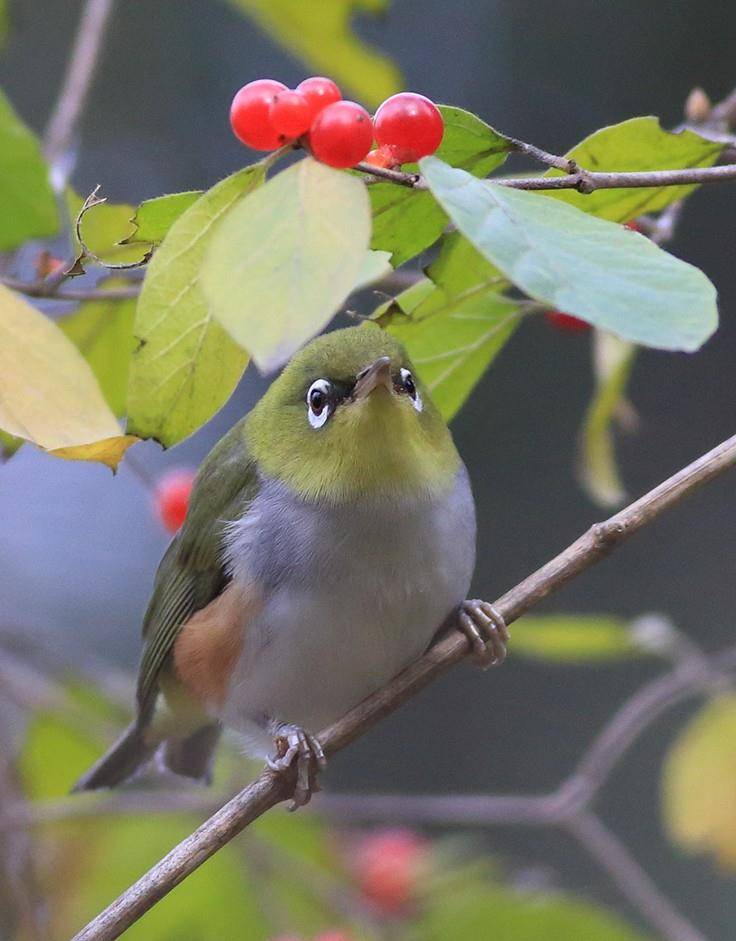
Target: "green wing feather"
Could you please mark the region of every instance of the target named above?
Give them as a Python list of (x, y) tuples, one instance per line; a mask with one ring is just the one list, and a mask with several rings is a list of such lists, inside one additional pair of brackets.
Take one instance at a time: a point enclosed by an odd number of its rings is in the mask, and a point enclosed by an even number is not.
[(144, 648), (139, 673), (137, 695), (140, 716), (145, 719), (150, 713), (157, 697), (159, 676), (182, 626), (196, 611), (204, 607), (222, 592), (228, 581), (222, 558), (223, 536), (227, 524), (242, 516), (258, 491), (258, 480), (255, 463), (248, 453), (244, 433), (244, 420), (240, 421), (214, 447), (201, 466), (192, 491), (188, 513), (183, 527), (171, 543), (158, 568), (152, 596), (143, 621)]

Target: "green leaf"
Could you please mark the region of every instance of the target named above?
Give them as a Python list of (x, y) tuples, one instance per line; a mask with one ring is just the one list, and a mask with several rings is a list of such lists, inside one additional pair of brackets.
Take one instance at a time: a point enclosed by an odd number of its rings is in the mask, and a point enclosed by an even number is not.
[(121, 434), (116, 419), (105, 400), (92, 370), (76, 348), (53, 322), (8, 289), (0, 285), (0, 429), (31, 442), (56, 455), (67, 459), (100, 461), (115, 469), (127, 448), (138, 439)]
[(250, 17), (276, 40), (318, 72), (328, 75), (370, 106), (376, 106), (389, 96), (400, 90), (403, 83), (401, 75), (392, 60), (360, 40), (350, 27), (354, 13), (384, 14), (387, 9), (389, 0), (333, 0), (320, 4), (318, 13), (313, 5), (299, 0), (228, 0), (232, 5)]
[(7, 459), (13, 456), (20, 448), (24, 443), (23, 439), (12, 435), (0, 429), (0, 459)]
[(48, 171), (35, 136), (16, 115), (4, 94), (0, 91), (0, 207), (0, 251), (12, 250), (30, 239), (54, 235), (58, 228), (58, 214), (55, 200), (48, 178)]
[(455, 415), (483, 374), (520, 322), (519, 305), (500, 294), (507, 281), (457, 232), (444, 240), (441, 253), (427, 271), (435, 285), (429, 289), (413, 286), (396, 299), (400, 309), (409, 316), (386, 319), (385, 312), (381, 323), (406, 346), (414, 365), (447, 422)]
[(223, 406), (235, 388), (248, 362), (248, 356), (215, 321), (200, 284), (200, 270), (205, 253), (218, 224), (246, 194), (260, 186), (265, 178), (264, 165), (257, 164), (229, 176), (203, 195), (176, 221), (150, 262), (138, 304), (134, 332), (140, 343), (132, 357), (128, 394), (128, 427), (143, 438), (154, 438), (168, 448), (195, 431)]
[(586, 412), (580, 436), (578, 477), (583, 488), (593, 501), (603, 507), (613, 507), (622, 504), (627, 495), (617, 468), (612, 430), (613, 423), (626, 405), (624, 398), (637, 347), (603, 331), (596, 331), (594, 346), (596, 389)]
[(647, 941), (648, 936), (642, 934), (613, 913), (562, 894), (519, 892), (490, 886), (486, 888), (474, 886), (466, 889), (460, 886), (451, 893), (437, 893), (429, 897), (426, 914), (422, 917), (417, 934), (424, 941), (474, 941), (489, 937), (489, 926), (492, 926), (492, 936), (503, 941), (616, 941)]
[[(133, 207), (128, 204), (120, 204), (101, 202), (85, 212), (81, 225), (81, 235), (88, 248), (105, 263), (113, 265), (118, 264), (134, 264), (143, 260), (151, 244), (127, 244), (131, 234)], [(67, 208), (71, 222), (74, 226), (84, 203), (84, 198), (71, 189), (67, 189), (66, 196)]]
[[(429, 193), (411, 189), (386, 182), (369, 185), (373, 217), (372, 248), (393, 252), (392, 261), (395, 267), (425, 250), (439, 238), (447, 222), (446, 215)], [(512, 147), (508, 139), (471, 113), (459, 108), (439, 105), (445, 125), (444, 138), (436, 155), (452, 166), (461, 167), (477, 176), (484, 176), (503, 163)], [(413, 166), (403, 168), (411, 171)]]
[(664, 252), (641, 234), (584, 213), (558, 200), (476, 179), (462, 170), (452, 168), (432, 156), (422, 160), (422, 169), (432, 191), (459, 230), (514, 283), (532, 297), (633, 342), (661, 349), (694, 351), (717, 329), (716, 289), (700, 270)]
[[(706, 140), (690, 130), (675, 133), (663, 130), (657, 118), (650, 116), (634, 118), (596, 131), (565, 155), (569, 159), (574, 159), (582, 168), (594, 171), (635, 171), (705, 167), (713, 165), (724, 147), (722, 143)], [(571, 190), (549, 192), (550, 197), (564, 201), (583, 211), (612, 221), (623, 222), (646, 213), (657, 212), (669, 204), (685, 197), (695, 189), (695, 185), (643, 188), (599, 190), (587, 195)], [(563, 172), (552, 168), (544, 176), (559, 176)]]
[(616, 659), (627, 659), (642, 653), (642, 649), (637, 645), (625, 620), (611, 616), (561, 614), (563, 615), (524, 616), (513, 627), (513, 637), (510, 647), (512, 653), (537, 659), (563, 663), (578, 663), (606, 661)]
[[(134, 299), (126, 300), (100, 299), (83, 302), (75, 313), (59, 322), (60, 328), (77, 347), (87, 361), (98, 381), (108, 404), (116, 416), (121, 417), (125, 412), (128, 369), (131, 356), (136, 345), (133, 333), (136, 303)], [(130, 282), (117, 278), (110, 278), (98, 283), (98, 288), (115, 288), (129, 286)]]
[(666, 828), (671, 839), (689, 853), (711, 853), (719, 865), (730, 873), (736, 872), (736, 731), (736, 694), (727, 694), (719, 697), (706, 704), (685, 727), (672, 747), (663, 766), (662, 787), (662, 811)]
[(126, 238), (122, 240), (124, 244), (139, 242), (158, 244), (162, 241), (175, 221), (202, 195), (202, 191), (187, 191), (162, 196), (146, 200), (139, 205), (130, 221), (135, 227), (135, 231)]
[(355, 282), (351, 290), (351, 293), (359, 291), (368, 286), (385, 277), (391, 273), (393, 269), (390, 263), (390, 253), (368, 250), (364, 257), (362, 265)]
[(429, 278), (421, 278), (419, 281), (407, 288), (396, 296), (379, 304), (372, 313), (370, 319), (376, 320), (382, 327), (387, 328), (396, 323), (403, 323), (412, 317), (414, 312), (420, 303), (434, 292), (435, 286)]
[(284, 363), (301, 345), (321, 330), (329, 321), (360, 278), (370, 238), (370, 208), (364, 184), (355, 177), (306, 158), (275, 176), (231, 211), (218, 228), (208, 248), (201, 271), (202, 285), (213, 315), (240, 346), (247, 349), (261, 371), (272, 370)]

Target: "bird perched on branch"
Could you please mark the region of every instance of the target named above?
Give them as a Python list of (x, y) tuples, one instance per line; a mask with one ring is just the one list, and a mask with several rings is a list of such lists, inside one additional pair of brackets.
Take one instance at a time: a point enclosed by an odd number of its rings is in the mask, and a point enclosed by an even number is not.
[(475, 559), (475, 509), (468, 476), (445, 423), (398, 341), (372, 322), (317, 337), (292, 359), (253, 410), (221, 439), (202, 464), (193, 488), (187, 518), (161, 561), (143, 626), (144, 646), (137, 687), (137, 716), (121, 738), (76, 785), (76, 790), (110, 787), (125, 781), (156, 754), (165, 767), (178, 774), (206, 779), (222, 726), (240, 731), (250, 752), (267, 758), (272, 769), (283, 771), (296, 764), (295, 806), (307, 802), (325, 758), (315, 732), (339, 717), (421, 655), (440, 631), (456, 625), (465, 632), (484, 666), (503, 660), (508, 632), (500, 616), (485, 602), (466, 601)]

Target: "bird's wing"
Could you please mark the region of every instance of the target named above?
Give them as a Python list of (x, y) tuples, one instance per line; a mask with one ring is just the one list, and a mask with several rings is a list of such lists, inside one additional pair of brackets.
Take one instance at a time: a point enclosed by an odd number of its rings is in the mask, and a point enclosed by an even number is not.
[(223, 562), (223, 535), (227, 524), (243, 515), (257, 493), (258, 479), (255, 465), (247, 450), (242, 421), (232, 428), (213, 449), (202, 464), (193, 488), (185, 524), (172, 542), (159, 565), (150, 602), (143, 621), (144, 648), (138, 677), (137, 696), (140, 716), (149, 715), (158, 694), (160, 672), (183, 626), (194, 613), (205, 607), (222, 593), (229, 580)]

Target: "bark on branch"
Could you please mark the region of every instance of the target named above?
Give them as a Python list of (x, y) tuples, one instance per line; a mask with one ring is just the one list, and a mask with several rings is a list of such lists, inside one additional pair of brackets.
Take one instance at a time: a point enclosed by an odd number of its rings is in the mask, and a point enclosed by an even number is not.
[[(594, 525), (567, 548), (496, 601), (495, 605), (509, 624), (549, 594), (604, 557), (621, 543), (679, 501), (736, 463), (736, 434), (672, 476), (635, 502), (603, 522)], [(109, 941), (118, 937), (159, 900), (248, 825), (272, 807), (290, 796), (294, 783), (293, 778), (264, 771), (260, 776), (214, 814), (77, 934), (72, 941)], [(327, 755), (343, 748), (468, 654), (467, 639), (458, 632), (453, 632), (388, 684), (320, 733), (319, 737)]]

